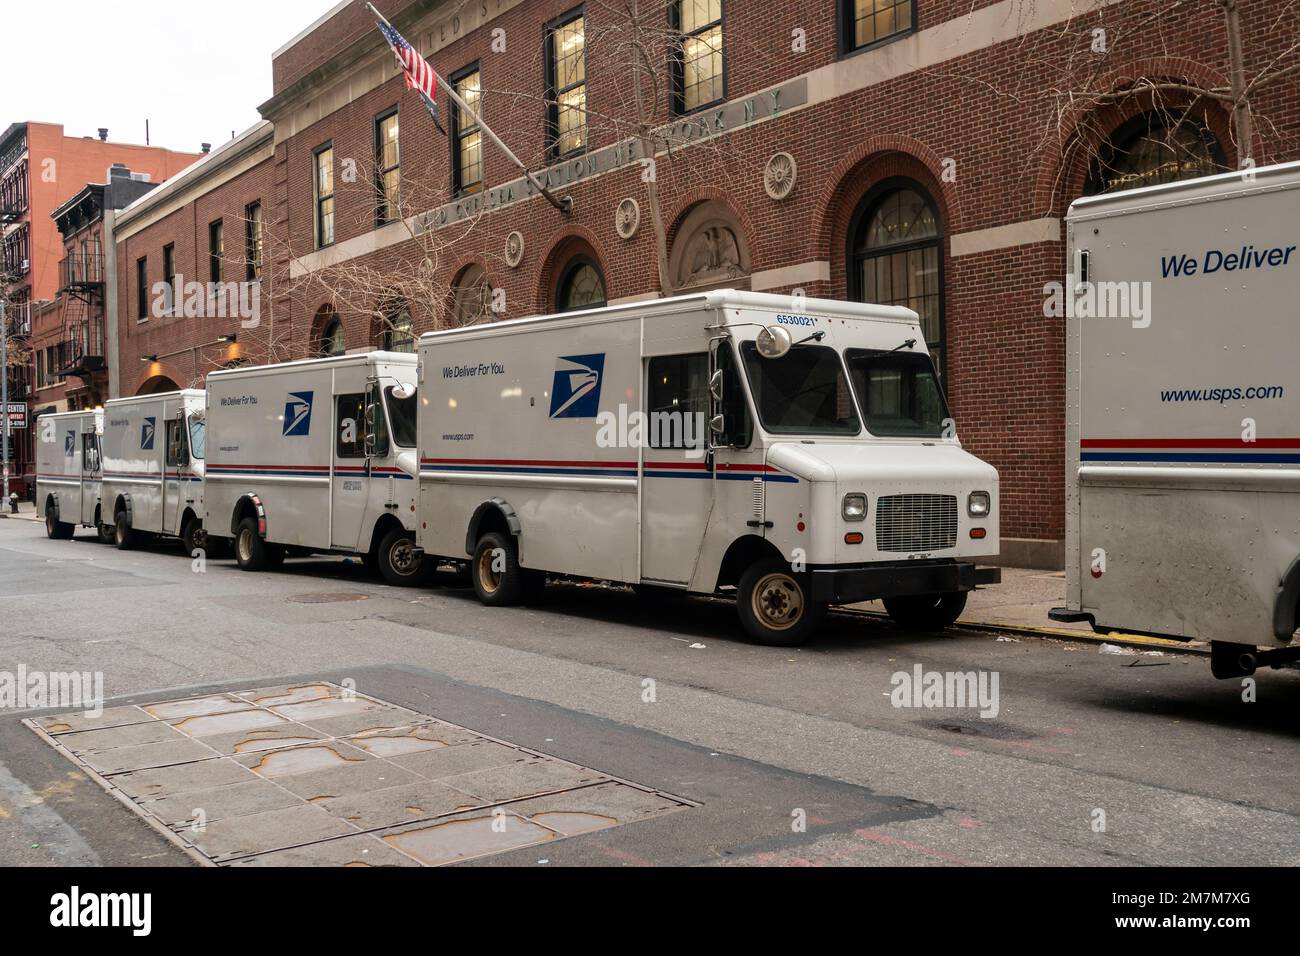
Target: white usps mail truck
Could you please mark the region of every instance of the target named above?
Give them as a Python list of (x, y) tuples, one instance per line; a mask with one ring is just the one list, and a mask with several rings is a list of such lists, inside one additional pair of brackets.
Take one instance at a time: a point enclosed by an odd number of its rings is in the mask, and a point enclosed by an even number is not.
[(208, 375), (208, 450), (205, 497), (211, 534), (233, 537), (236, 561), (243, 570), (261, 570), (280, 565), (287, 554), (326, 553), (359, 554), (391, 584), (415, 584), (427, 568), (414, 549), (416, 486), (416, 355), (377, 351), (214, 372)]
[(1300, 657), (1294, 641), (1300, 604), (1300, 382), (1296, 357), (1300, 342), (1300, 162), (1080, 199), (1068, 214), (1066, 454), (1067, 603), (1050, 614), (1056, 620), (1089, 622), (1101, 633), (1114, 630), (1210, 642), (1215, 676), (1238, 677)]
[(735, 593), (742, 623), (753, 639), (778, 646), (808, 639), (824, 607), (883, 598), (891, 615), (909, 626), (942, 627), (955, 621), (975, 583), (997, 581), (997, 568), (976, 569), (975, 558), (998, 552), (998, 475), (993, 468), (961, 449), (915, 313), (906, 309), (734, 291), (717, 291), (655, 301), (429, 333), (420, 338), (419, 545), (430, 555), (469, 562), (478, 598), (491, 606), (524, 600), (549, 574), (630, 583), (651, 592)]
[(102, 408), (41, 415), (37, 421), (37, 501), (44, 514), (47, 534), (50, 538), (69, 539), (77, 526), (94, 528), (105, 542), (112, 541), (112, 517), (101, 511), (101, 441), (103, 422)]
[(206, 546), (203, 522), (204, 391), (193, 389), (179, 391), (113, 399), (104, 405), (102, 447), (103, 469), (102, 500), (106, 520), (112, 520), (116, 546), (127, 550), (145, 536), (180, 537), (189, 555)]

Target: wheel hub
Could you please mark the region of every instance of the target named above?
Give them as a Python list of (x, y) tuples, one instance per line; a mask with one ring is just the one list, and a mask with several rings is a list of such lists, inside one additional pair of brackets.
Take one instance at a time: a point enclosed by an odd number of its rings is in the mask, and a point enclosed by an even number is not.
[(415, 550), (412, 541), (404, 539), (394, 545), (390, 552), (390, 564), (399, 574), (411, 574), (416, 568)]
[(490, 594), (495, 592), (500, 587), (500, 576), (496, 571), (494, 567), (495, 562), (493, 549), (485, 549), (478, 559), (478, 576), (484, 591)]
[(774, 629), (781, 630), (794, 626), (802, 616), (804, 605), (802, 591), (797, 582), (786, 573), (774, 573), (763, 578), (754, 589), (753, 606), (756, 616), (767, 626)]

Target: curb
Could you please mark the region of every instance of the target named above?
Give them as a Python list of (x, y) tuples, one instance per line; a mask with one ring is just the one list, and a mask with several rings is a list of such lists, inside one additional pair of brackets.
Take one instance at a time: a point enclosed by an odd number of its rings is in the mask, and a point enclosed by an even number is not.
[[(1210, 652), (1209, 645), (1202, 642), (1183, 642), (1162, 638), (1116, 632), (1102, 634), (1086, 631), (1001, 623), (960, 618), (953, 626), (963, 630), (1071, 641), (1098, 645), (1105, 644), (1148, 650), (1154, 649), (1197, 656), (1208, 656)], [(880, 612), (840, 608), (840, 612), (881, 620), (889, 620), (888, 615)]]

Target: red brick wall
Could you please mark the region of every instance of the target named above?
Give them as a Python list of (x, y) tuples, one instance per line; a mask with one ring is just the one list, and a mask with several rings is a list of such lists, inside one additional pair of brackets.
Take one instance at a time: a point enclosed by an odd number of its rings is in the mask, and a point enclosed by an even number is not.
[[(204, 283), (209, 281), (209, 224), (220, 217), (224, 223), (223, 279), (240, 282), (245, 278), (245, 207), (257, 201), (263, 206), (264, 227), (273, 213), (272, 163), (265, 162), (204, 193), (172, 213), (117, 243), (120, 386), (123, 395), (131, 395), (165, 377), (181, 387), (201, 386), (207, 373), (237, 359), (258, 363), (291, 357), (270, 351), (277, 338), (269, 311), (270, 297), (263, 288), (260, 324), (251, 330), (243, 328), (238, 317), (196, 317), (151, 315), (146, 322), (138, 322), (136, 261), (147, 256), (148, 285), (162, 281), (164, 245), (174, 242), (176, 275)], [(234, 332), (237, 338), (233, 345), (216, 342), (219, 336)], [(158, 355), (157, 362), (141, 362), (141, 355)], [(264, 276), (264, 286), (271, 284), (270, 276)]]
[[(658, 181), (668, 233), (702, 199), (722, 200), (741, 225), (756, 272), (814, 261), (830, 262), (830, 280), (802, 284), (808, 295), (847, 296), (847, 226), (863, 194), (884, 177), (908, 176), (930, 191), (943, 226), (948, 389), (965, 445), (1002, 471), (1004, 537), (1060, 540), (1063, 536), (1064, 349), (1062, 324), (1042, 317), (1043, 286), (1064, 273), (1062, 242), (1044, 242), (952, 257), (951, 236), (1063, 214), (1087, 176), (1087, 152), (1074, 144), (1094, 141), (1143, 105), (1137, 100), (1104, 110), (1056, 115), (1046, 90), (1061, 83), (1061, 64), (1076, 62), (1082, 75), (1095, 70), (1114, 88), (1141, 76), (1223, 85), (1227, 45), (1218, 9), (1209, 4), (1151, 19), (1157, 3), (1129, 0), (1019, 41), (1004, 42), (739, 131), (659, 161)], [(403, 187), (427, 210), (449, 200), (449, 143), (435, 132), (418, 99), (397, 77), (278, 144), (270, 169), (256, 173), (276, 236), (272, 315), (289, 353), (306, 356), (315, 346), (316, 317), (329, 295), (286, 279), (289, 258), (313, 251), (313, 150), (330, 140), (336, 152), (336, 241), (368, 236), (374, 228), (370, 175), (375, 115), (400, 103)], [(602, 265), (609, 299), (651, 292), (658, 285), (654, 239), (639, 165), (566, 187), (575, 209), (567, 218), (536, 197), (441, 232), (450, 246), (436, 249), (432, 270), (447, 287), (468, 263), (479, 263), (505, 297), (507, 318), (551, 310), (557, 276), (572, 252), (589, 249)], [(524, 160), (537, 165), (545, 156), (543, 24), (576, 6), (571, 0), (529, 0), (434, 54), (433, 63), (445, 76), (476, 60), (481, 63), (486, 117)], [(833, 3), (781, 0), (762, 4), (729, 0), (726, 5), (727, 99), (734, 100), (839, 61)], [(369, 34), (370, 22), (355, 6), (333, 18), (275, 61), (276, 94), (309, 75), (324, 76), (328, 59)], [(611, 4), (588, 3), (588, 105), (593, 115), (627, 115), (630, 91), (627, 64), (600, 52), (600, 32), (617, 26)], [(1257, 157), (1261, 163), (1300, 157), (1300, 86), (1293, 77), (1256, 95)], [(1283, 52), (1289, 40), (1272, 22), (1285, 7), (1279, 0), (1243, 8), (1247, 53), (1254, 68)], [(777, 150), (792, 152), (799, 164), (797, 186), (787, 201), (773, 202), (762, 189), (762, 164)], [(415, 273), (427, 250), (407, 241), (357, 260), (397, 278)], [(350, 349), (374, 341), (373, 304), (336, 301)], [(918, 0), (918, 25), (925, 29), (990, 5), (989, 0)], [(149, 248), (152, 271), (166, 229), (192, 230), (206, 243), (207, 207), (132, 241)], [(615, 234), (614, 208), (627, 195), (641, 203), (641, 229), (630, 242)], [(898, 52), (889, 44), (843, 59), (843, 69), (867, 75)], [(1199, 108), (1219, 137), (1230, 165), (1237, 160), (1225, 111), (1211, 103)], [(449, 306), (445, 295), (412, 303), (417, 329), (430, 329)], [(497, 186), (517, 176), (502, 154), (485, 143), (486, 182)], [(1100, 63), (1082, 56), (1098, 23), (1116, 46)], [(506, 235), (515, 229), (526, 237), (524, 261), (512, 270), (502, 259)], [(152, 351), (167, 352), (190, 340), (165, 328), (150, 328)], [(610, 123), (594, 122), (593, 148), (618, 138)], [(358, 182), (345, 183), (340, 174), (344, 159), (357, 160)], [(492, 53), (490, 30), (506, 30), (507, 51)], [(806, 31), (807, 52), (791, 53), (793, 30)], [(394, 1), (379, 5), (387, 14), (418, 5)], [(956, 181), (943, 178), (945, 159), (955, 160)], [(118, 261), (133, 277), (134, 251)], [(667, 96), (660, 95), (658, 118), (667, 117)]]

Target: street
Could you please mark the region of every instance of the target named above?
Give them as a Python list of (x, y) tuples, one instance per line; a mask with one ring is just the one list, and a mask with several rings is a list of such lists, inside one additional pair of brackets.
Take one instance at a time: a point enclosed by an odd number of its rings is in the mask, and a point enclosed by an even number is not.
[[(539, 606), (489, 610), (446, 575), (438, 587), (394, 589), (367, 574), (359, 561), (326, 556), (290, 560), (279, 573), (248, 574), (219, 559), (197, 570), (174, 543), (118, 552), (81, 528), (73, 541), (48, 540), (38, 521), (0, 520), (0, 672), (102, 672), (105, 708), (316, 682), (355, 688), (357, 693), (669, 798), (674, 811), (532, 847), (463, 856), (483, 864), (545, 865), (1295, 865), (1300, 856), (1300, 671), (1267, 669), (1256, 675), (1255, 702), (1244, 702), (1241, 681), (1215, 681), (1203, 656), (1100, 653), (1098, 643), (955, 629), (942, 633), (907, 633), (882, 619), (835, 612), (815, 642), (793, 651), (745, 643), (725, 601), (643, 602), (623, 590), (552, 583)], [(7, 709), (0, 713), (0, 862), (11, 865), (192, 864), (190, 857), (21, 721), (73, 708)], [(894, 674), (912, 674), (920, 670), (996, 674), (993, 708), (898, 705)]]

